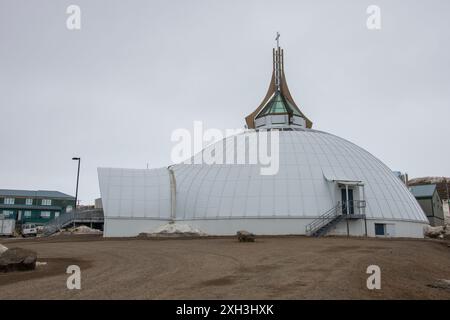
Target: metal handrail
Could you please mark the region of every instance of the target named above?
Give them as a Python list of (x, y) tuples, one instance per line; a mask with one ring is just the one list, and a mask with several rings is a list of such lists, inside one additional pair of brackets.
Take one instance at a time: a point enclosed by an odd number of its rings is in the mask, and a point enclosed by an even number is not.
[(342, 203), (342, 209), (341, 207), (342, 214), (347, 214), (347, 212), (342, 211), (348, 206), (350, 208), (356, 209), (360, 209), (360, 213), (361, 213), (361, 209), (365, 209), (367, 204), (366, 201), (367, 200), (349, 200), (347, 201)]
[(48, 222), (48, 223), (44, 225), (44, 232), (51, 233), (55, 232), (59, 230), (66, 225), (74, 221), (81, 220), (103, 221), (103, 214), (102, 210), (96, 209), (89, 210), (85, 210), (81, 211), (74, 210), (70, 212), (66, 212)]
[(341, 214), (338, 209), (341, 205), (339, 201), (336, 205), (327, 211), (318, 218), (314, 220), (306, 226), (306, 233), (309, 234), (314, 232), (327, 224), (332, 220)]
[(366, 200), (354, 200), (354, 202), (358, 205), (355, 207), (360, 208), (365, 208), (367, 204), (366, 205)]

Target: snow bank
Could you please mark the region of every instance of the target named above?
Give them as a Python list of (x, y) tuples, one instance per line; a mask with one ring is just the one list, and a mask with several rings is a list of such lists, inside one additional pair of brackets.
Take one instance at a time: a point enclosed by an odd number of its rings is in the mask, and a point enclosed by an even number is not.
[(426, 237), (433, 238), (438, 238), (443, 239), (441, 238), (446, 238), (450, 237), (450, 226), (449, 224), (445, 224), (447, 225), (434, 227), (430, 226), (425, 226), (424, 230), (424, 234)]
[(103, 232), (101, 230), (93, 229), (89, 227), (85, 226), (78, 226), (80, 227), (73, 228), (68, 231), (73, 234), (102, 234)]
[(424, 233), (426, 237), (433, 238), (439, 238), (443, 233), (443, 226), (433, 227), (428, 225), (424, 227)]
[(141, 236), (206, 236), (207, 234), (198, 229), (194, 228), (188, 224), (168, 223), (157, 228), (154, 232), (150, 233), (142, 233)]
[(450, 224), (446, 224), (444, 227), (444, 232), (443, 237), (446, 239), (450, 239)]
[(7, 247), (0, 244), (0, 255), (4, 253), (4, 252), (8, 250), (8, 248)]

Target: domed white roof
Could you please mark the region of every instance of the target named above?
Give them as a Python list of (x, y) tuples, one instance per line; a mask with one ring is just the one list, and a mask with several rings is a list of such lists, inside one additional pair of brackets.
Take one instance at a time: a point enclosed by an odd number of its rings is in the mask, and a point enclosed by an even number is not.
[[(273, 67), (271, 80), (267, 93), (260, 105), (245, 118), (248, 130), (238, 135), (229, 137), (206, 148), (187, 162), (160, 169), (126, 169), (98, 168), (100, 188), (105, 216), (105, 236), (133, 236), (143, 232), (149, 232), (168, 222), (186, 223), (210, 234), (230, 235), (243, 228), (259, 234), (312, 234), (330, 231), (335, 234), (378, 236), (423, 237), (423, 227), (428, 221), (420, 206), (401, 180), (396, 177), (386, 165), (365, 150), (346, 140), (330, 134), (311, 129), (313, 124), (300, 110), (289, 91), (284, 72), (284, 58), (283, 51), (278, 45), (273, 50)], [(256, 130), (269, 129), (278, 137), (278, 141), (270, 139), (269, 169), (271, 174), (267, 175), (267, 167), (249, 159), (261, 154), (260, 141), (254, 144)]]
[[(368, 219), (399, 220), (429, 223), (425, 215), (415, 199), (402, 182), (392, 172), (388, 167), (370, 153), (350, 142), (331, 134), (309, 129), (298, 129), (289, 131), (279, 131), (279, 172), (274, 175), (260, 175), (260, 165), (242, 164), (180, 164), (172, 166), (176, 182), (176, 219), (209, 219), (230, 217), (243, 218), (273, 217), (280, 218), (313, 218), (319, 216), (334, 206), (340, 199), (340, 193), (336, 192), (336, 184), (343, 180), (360, 181), (364, 186), (364, 198), (366, 202), (365, 214)], [(237, 152), (248, 152), (247, 145), (243, 148), (238, 145)], [(225, 145), (230, 146), (234, 137), (227, 137)], [(204, 150), (203, 154), (217, 147), (213, 145)], [(226, 152), (232, 152), (233, 148), (226, 147)], [(249, 135), (253, 131), (247, 131), (242, 135)]]

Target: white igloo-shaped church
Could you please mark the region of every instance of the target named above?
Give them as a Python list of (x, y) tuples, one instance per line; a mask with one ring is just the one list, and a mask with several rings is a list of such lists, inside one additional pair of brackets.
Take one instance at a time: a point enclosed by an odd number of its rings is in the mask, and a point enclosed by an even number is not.
[(224, 153), (249, 154), (249, 145), (236, 143), (237, 136), (249, 138), (257, 132), (266, 131), (277, 132), (279, 144), (278, 171), (272, 175), (262, 175), (259, 164), (196, 164), (192, 161), (156, 169), (98, 168), (99, 183), (105, 218), (104, 233), (105, 237), (120, 237), (137, 236), (140, 232), (151, 233), (160, 226), (169, 222), (187, 224), (210, 235), (233, 235), (239, 230), (244, 229), (260, 235), (336, 235), (404, 237), (423, 238), (423, 227), (428, 224), (428, 220), (414, 197), (403, 183), (385, 164), (365, 150), (346, 140), (325, 132), (312, 130), (312, 123), (300, 110), (292, 98), (285, 79), (283, 50), (278, 46), (273, 51), (273, 72), (268, 92), (259, 107), (245, 119), (247, 130), (236, 136), (227, 137), (224, 142), (213, 144), (194, 156), (195, 159), (225, 146)]

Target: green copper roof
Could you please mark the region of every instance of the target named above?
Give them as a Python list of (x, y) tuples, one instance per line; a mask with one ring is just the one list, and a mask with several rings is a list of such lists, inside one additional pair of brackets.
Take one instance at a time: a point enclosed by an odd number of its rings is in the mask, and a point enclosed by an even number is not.
[(269, 101), (264, 108), (257, 117), (257, 118), (273, 114), (285, 114), (291, 112), (293, 114), (297, 116), (301, 116), (301, 115), (298, 110), (287, 101), (280, 92), (276, 92), (275, 94)]

